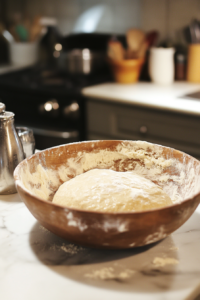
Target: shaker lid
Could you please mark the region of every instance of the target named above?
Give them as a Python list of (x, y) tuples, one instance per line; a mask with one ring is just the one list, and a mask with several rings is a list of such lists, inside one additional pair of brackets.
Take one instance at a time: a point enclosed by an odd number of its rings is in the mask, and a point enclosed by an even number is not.
[(0, 102), (0, 121), (4, 120), (2, 121), (4, 121), (14, 118), (14, 116), (15, 114), (11, 112), (6, 112), (5, 110), (6, 108), (4, 103)]
[(5, 103), (4, 105), (1, 101), (0, 104), (0, 113), (1, 113), (5, 112), (6, 106), (5, 108)]
[(3, 112), (5, 113), (0, 113), (0, 121), (6, 121), (14, 118), (15, 114), (11, 112)]

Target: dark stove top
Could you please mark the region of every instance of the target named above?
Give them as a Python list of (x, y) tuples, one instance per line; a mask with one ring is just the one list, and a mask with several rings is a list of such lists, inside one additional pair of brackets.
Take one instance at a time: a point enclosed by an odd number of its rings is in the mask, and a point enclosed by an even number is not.
[[(36, 141), (36, 148), (43, 149), (57, 145), (86, 139), (86, 126), (85, 103), (84, 98), (81, 94), (81, 88), (112, 80), (109, 72), (104, 72), (96, 74), (92, 74), (87, 76), (71, 76), (56, 69), (48, 67), (35, 66), (21, 70), (0, 75), (0, 96), (1, 102), (5, 103), (7, 110), (15, 113), (15, 124), (28, 127), (33, 128)], [(63, 132), (68, 133), (69, 137), (61, 138)], [(76, 133), (72, 138), (71, 132)], [(46, 109), (49, 104), (50, 109)], [(76, 110), (72, 109), (72, 106), (76, 108)], [(55, 108), (52, 104), (56, 104)]]
[(12, 88), (34, 92), (55, 92), (60, 95), (73, 94), (80, 94), (81, 89), (84, 87), (89, 86), (108, 81), (111, 81), (112, 79), (109, 71), (103, 72), (97, 74), (85, 75), (79, 75), (73, 76), (62, 72), (54, 68), (47, 67), (33, 66), (35, 67), (27, 68), (22, 70), (4, 74), (0, 76), (0, 86), (5, 87), (12, 87)]

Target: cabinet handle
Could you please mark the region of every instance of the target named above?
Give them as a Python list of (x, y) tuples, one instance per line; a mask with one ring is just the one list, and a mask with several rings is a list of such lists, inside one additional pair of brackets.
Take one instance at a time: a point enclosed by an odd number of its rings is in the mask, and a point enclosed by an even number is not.
[(141, 134), (142, 133), (143, 134), (147, 133), (147, 127), (143, 125), (144, 126), (141, 126), (139, 130)]

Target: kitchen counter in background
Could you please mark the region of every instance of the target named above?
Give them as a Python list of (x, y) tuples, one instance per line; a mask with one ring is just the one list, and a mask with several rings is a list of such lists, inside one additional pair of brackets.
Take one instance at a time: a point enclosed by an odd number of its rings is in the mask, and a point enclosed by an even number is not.
[(176, 82), (172, 85), (164, 86), (148, 83), (140, 82), (136, 84), (125, 85), (114, 83), (107, 83), (85, 88), (81, 91), (86, 98), (87, 126), (87, 138), (90, 140), (101, 139), (142, 140), (171, 147), (180, 150), (200, 159), (200, 140), (199, 136), (200, 128), (200, 100), (196, 100), (184, 97), (184, 95), (200, 91), (200, 84), (192, 84), (185, 82)]
[[(141, 300), (173, 300), (194, 300), (200, 292), (200, 263), (199, 259), (200, 247), (200, 206), (186, 223), (171, 235), (160, 242), (152, 245), (130, 250), (98, 250), (81, 247), (70, 243), (56, 236), (41, 226), (31, 214), (19, 198), (18, 194), (6, 196), (0, 195), (0, 299), (5, 300), (19, 299), (24, 300), (53, 300), (57, 299), (84, 300), (130, 300), (134, 299)], [(170, 264), (159, 267), (154, 258), (166, 259), (170, 257), (172, 262), (178, 262), (178, 264)]]
[[(135, 84), (125, 85), (114, 83), (106, 83), (83, 88), (82, 93), (85, 97), (86, 101), (79, 100), (75, 98), (75, 94), (70, 95), (70, 90), (64, 90), (63, 99), (59, 98), (57, 91), (53, 94), (53, 90), (49, 89), (47, 98), (41, 98), (37, 95), (34, 100), (30, 101), (31, 107), (34, 112), (32, 118), (20, 120), (21, 123), (32, 122), (30, 126), (37, 127), (34, 122), (36, 113), (42, 124), (45, 116), (38, 114), (37, 105), (43, 105), (47, 99), (56, 98), (61, 108), (66, 106), (75, 100), (82, 106), (79, 123), (73, 125), (73, 129), (83, 139), (93, 140), (98, 139), (113, 139), (144, 140), (181, 150), (199, 159), (200, 159), (200, 141), (199, 137), (200, 127), (200, 100), (192, 100), (183, 96), (190, 93), (200, 91), (200, 84), (192, 84), (185, 82), (175, 82), (173, 85), (165, 86), (158, 85), (151, 83), (140, 82)], [(5, 93), (1, 89), (1, 100), (6, 102), (8, 108), (16, 114), (16, 122), (20, 115), (19, 111), (12, 101), (13, 97), (11, 83), (10, 93), (8, 97), (8, 88)], [(62, 118), (52, 119), (54, 122), (54, 128), (60, 129), (59, 124), (66, 125), (60, 132), (69, 132), (71, 127), (66, 124), (65, 114), (61, 113)], [(23, 88), (24, 84), (22, 79), (20, 88), (15, 95), (22, 103), (26, 103), (27, 95), (24, 95)], [(0, 69), (0, 74), (26, 68), (18, 66), (2, 66)], [(54, 144), (44, 143), (46, 144), (38, 148), (43, 148), (53, 146)], [(72, 141), (68, 138), (58, 143), (66, 143)], [(84, 118), (87, 122), (86, 134), (84, 129)], [(32, 95), (31, 83), (29, 87), (31, 97)], [(50, 118), (46, 118), (44, 122), (49, 122)], [(86, 118), (84, 115), (86, 105)], [(39, 87), (38, 93), (42, 92)], [(74, 137), (74, 141), (79, 139)], [(14, 78), (18, 75), (16, 72)], [(43, 126), (38, 129), (44, 129)], [(34, 89), (35, 93), (38, 90)]]
[(135, 106), (139, 106), (147, 108), (152, 108), (167, 111), (196, 115), (200, 116), (200, 100), (192, 100), (187, 98), (183, 98), (184, 94), (192, 93), (200, 90), (200, 84), (193, 84), (186, 82), (176, 82), (171, 85), (164, 86), (155, 84), (150, 82), (141, 82), (134, 84), (129, 84), (107, 83), (85, 88), (81, 91), (83, 95), (89, 98), (96, 99), (100, 99), (104, 101), (109, 101), (113, 103), (123, 104), (127, 104)]

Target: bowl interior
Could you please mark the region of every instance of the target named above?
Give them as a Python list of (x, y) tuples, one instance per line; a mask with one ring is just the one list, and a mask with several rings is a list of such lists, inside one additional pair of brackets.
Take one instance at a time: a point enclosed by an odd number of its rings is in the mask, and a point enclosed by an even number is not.
[(29, 159), (22, 162), (17, 173), (17, 177), (24, 188), (28, 190), (31, 194), (44, 200), (51, 201), (56, 191), (62, 183), (82, 173), (94, 168), (109, 169), (120, 171), (130, 171), (134, 170), (138, 174), (142, 175), (162, 187), (165, 192), (169, 195), (175, 204), (189, 198), (200, 192), (200, 187), (199, 183), (200, 177), (200, 162), (192, 157), (186, 154), (173, 149), (140, 141), (133, 142), (129, 141), (95, 141), (93, 142), (87, 142), (71, 144), (61, 146), (45, 150), (34, 155)]

